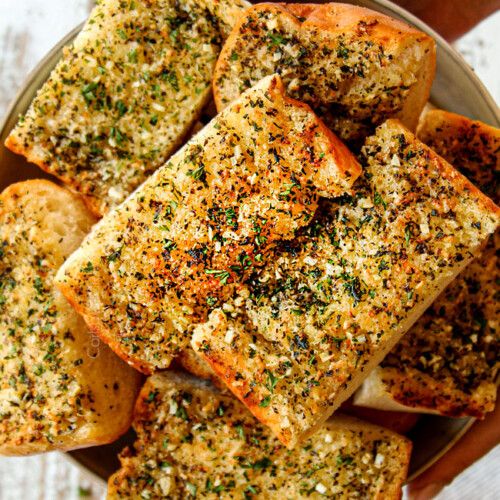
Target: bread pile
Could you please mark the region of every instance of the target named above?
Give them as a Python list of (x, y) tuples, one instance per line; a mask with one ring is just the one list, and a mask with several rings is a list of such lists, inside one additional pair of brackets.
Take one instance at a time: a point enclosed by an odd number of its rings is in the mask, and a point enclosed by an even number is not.
[[(291, 498), (320, 497), (400, 498), (410, 459), (411, 441), (391, 431), (335, 412), (356, 390), (355, 404), (384, 409), (481, 416), (494, 408), (499, 341), (495, 295), (495, 232), (499, 222), (498, 191), (491, 181), (498, 166), (498, 129), (441, 111), (428, 112), (414, 131), (429, 96), (435, 69), (435, 43), (428, 35), (376, 12), (342, 4), (261, 4), (251, 7), (243, 0), (138, 0), (134, 2), (102, 1), (7, 140), (7, 146), (56, 176), (76, 194), (47, 181), (29, 181), (9, 187), (0, 198), (1, 315), (0, 453), (18, 454), (112, 442), (131, 425), (133, 401), (136, 442), (120, 454), (122, 468), (109, 479), (108, 498)], [(203, 128), (196, 124), (212, 95), (219, 113)], [(140, 372), (149, 376), (137, 397)], [(98, 340), (98, 356), (89, 352)]]
[[(378, 408), (441, 414), (451, 416), (472, 416), (481, 418), (494, 409), (497, 390), (496, 378), (500, 364), (498, 353), (500, 346), (500, 333), (497, 284), (500, 277), (497, 253), (499, 235), (497, 231), (490, 238), (482, 252), (439, 297), (408, 332), (396, 347), (370, 375), (355, 397), (356, 404)], [(423, 116), (417, 131), (419, 137), (466, 176), (496, 203), (500, 201), (500, 193), (497, 179), (500, 166), (500, 131), (483, 123), (440, 110), (431, 110)]]

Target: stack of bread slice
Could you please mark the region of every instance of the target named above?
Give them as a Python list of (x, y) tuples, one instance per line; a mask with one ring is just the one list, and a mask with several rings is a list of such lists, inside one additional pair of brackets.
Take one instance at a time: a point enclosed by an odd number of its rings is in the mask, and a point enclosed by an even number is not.
[[(193, 323), (198, 323), (192, 345), (236, 395), (291, 448), (312, 432), (353, 392), (450, 281), (469, 263), (498, 224), (498, 208), (467, 180), (396, 121), (387, 121), (366, 141), (361, 157), (365, 173), (355, 184), (354, 193), (317, 204), (314, 192), (323, 195), (329, 178), (332, 196), (346, 192), (356, 175), (356, 166), (339, 144), (329, 140), (309, 111), (284, 97), (278, 76), (268, 77), (237, 99), (114, 212), (105, 217), (59, 272), (58, 282), (65, 295), (112, 346), (133, 364), (147, 372), (168, 366), (178, 350), (189, 344)], [(287, 191), (276, 192), (275, 180), (285, 175)], [(285, 140), (292, 132), (301, 139), (299, 148)], [(293, 158), (300, 159), (301, 171), (293, 172)], [(268, 180), (252, 186), (254, 175)], [(314, 189), (309, 186), (310, 174), (317, 179)], [(273, 136), (272, 145), (259, 146)], [(231, 176), (231, 169), (238, 169), (238, 178)], [(171, 329), (165, 336), (165, 319)], [(305, 137), (316, 138), (309, 146)], [(274, 243), (278, 233), (284, 238)]]
[[(500, 341), (498, 294), (499, 267), (497, 258), (498, 236), (498, 231), (488, 241), (483, 251), (437, 299), (396, 347), (370, 375), (356, 395), (355, 404), (382, 409), (436, 413), (452, 416), (473, 416), (481, 418), (494, 409), (497, 390), (496, 378), (500, 364), (498, 356)], [(455, 114), (435, 109), (424, 115), (417, 133), (421, 139), (454, 166), (497, 203), (500, 199), (497, 177), (500, 166), (500, 130)]]
[(56, 449), (66, 450), (108, 443), (115, 440), (130, 427), (133, 407), (142, 377), (119, 358), (85, 323), (54, 285), (54, 277), (59, 267), (78, 246), (96, 221), (95, 214), (102, 214), (123, 199), (172, 153), (195, 123), (210, 95), (211, 76), (221, 45), (238, 16), (248, 5), (245, 0), (173, 1), (168, 0), (128, 2), (105, 0), (98, 4), (73, 44), (65, 49), (60, 61), (6, 141), (6, 145), (56, 176), (83, 197), (47, 181), (35, 180), (9, 186), (0, 196), (0, 373), (0, 454), (27, 454)]
[(321, 212), (293, 242), (281, 245), (264, 273), (250, 277), (244, 311), (227, 315), (223, 308), (213, 311), (208, 322), (197, 327), (193, 339), (194, 348), (256, 416), (269, 425), (285, 444), (292, 446), (315, 430), (360, 384), (364, 378), (382, 359), (451, 280), (469, 263), (498, 224), (498, 208), (465, 178), (395, 121), (387, 121), (366, 141), (362, 155), (364, 174), (355, 184), (354, 194), (324, 203)]

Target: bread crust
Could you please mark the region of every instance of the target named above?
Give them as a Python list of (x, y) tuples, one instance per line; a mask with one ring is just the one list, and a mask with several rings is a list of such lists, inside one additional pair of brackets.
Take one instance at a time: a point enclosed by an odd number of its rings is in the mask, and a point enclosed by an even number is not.
[(83, 317), (90, 331), (101, 338), (110, 348), (116, 354), (125, 362), (136, 370), (146, 375), (150, 375), (152, 371), (149, 365), (143, 362), (123, 349), (118, 338), (110, 335), (109, 330), (102, 321), (100, 321), (99, 317), (91, 308), (87, 307), (75, 298), (74, 290), (67, 282), (57, 282), (57, 287), (66, 298), (76, 312)]
[[(10, 185), (0, 196), (0, 274), (2, 287), (0, 295), (5, 302), (0, 313), (0, 366), (4, 380), (0, 387), (0, 455), (24, 455), (57, 449), (68, 450), (113, 442), (130, 427), (133, 406), (140, 382), (139, 374), (129, 368), (105, 346), (94, 339), (81, 320), (54, 287), (53, 280), (56, 270), (70, 252), (75, 249), (95, 221), (78, 196), (46, 180), (31, 180)], [(17, 356), (10, 355), (14, 348)]]
[[(404, 23), (368, 9), (340, 3), (314, 4), (261, 3), (248, 9), (235, 26), (221, 52), (215, 70), (213, 85), (214, 96), (218, 110), (222, 109), (256, 78), (277, 70), (284, 79), (288, 90), (293, 96), (310, 103), (313, 108), (342, 139), (358, 144), (379, 124), (387, 118), (398, 118), (413, 131), (417, 125), (419, 116), (429, 97), (435, 70), (435, 44), (431, 38)], [(395, 71), (395, 64), (411, 59), (412, 55), (401, 55), (412, 45), (422, 50), (422, 56), (404, 71), (413, 78), (411, 83), (403, 85), (401, 103), (391, 111), (380, 111), (380, 116), (376, 120), (377, 108), (383, 98), (383, 92), (380, 88), (372, 91), (371, 100), (362, 105), (358, 113), (354, 108), (366, 98), (353, 92), (353, 102), (348, 102), (346, 95), (367, 76), (362, 75), (359, 81), (352, 77), (345, 81), (343, 76), (335, 76), (339, 67), (348, 68), (351, 63), (346, 60), (348, 51), (367, 50), (354, 44), (361, 40), (366, 41), (372, 47), (380, 47), (382, 58), (388, 53), (394, 58), (386, 63), (378, 78), (379, 83), (386, 77), (384, 71)], [(261, 44), (249, 47), (253, 42), (250, 37), (260, 37), (262, 28), (255, 19), (267, 19), (266, 15), (271, 19), (267, 26), (267, 37), (273, 36), (271, 42), (263, 40)], [(246, 64), (246, 50), (259, 52), (260, 66)], [(309, 38), (317, 42), (311, 51), (319, 51), (323, 46), (324, 55), (317, 60), (308, 51)], [(299, 54), (293, 53), (291, 63), (280, 54), (289, 54), (291, 43), (300, 45)], [(306, 52), (304, 70), (297, 61), (302, 58), (301, 51)], [(372, 108), (370, 117), (364, 116), (363, 110), (367, 106)], [(325, 109), (333, 105), (336, 118), (331, 116)], [(335, 61), (335, 55), (341, 53), (345, 59)], [(343, 116), (343, 99), (349, 111)], [(371, 128), (361, 122), (373, 121)], [(277, 26), (276, 18), (280, 20), (284, 27)], [(331, 90), (323, 89), (326, 80)], [(280, 39), (285, 48), (278, 47)], [(348, 40), (344, 53), (344, 39)], [(277, 55), (273, 50), (281, 50)], [(394, 96), (396, 89), (390, 90)], [(267, 53), (264, 47), (267, 42)], [(337, 92), (332, 94), (331, 88)]]
[[(20, 137), (12, 133), (5, 139), (5, 146), (14, 153), (25, 157), (27, 161), (36, 165), (46, 173), (53, 174), (52, 167), (48, 163), (44, 162), (43, 157), (40, 153), (33, 149), (28, 149), (23, 145)], [(82, 195), (82, 199), (94, 217), (101, 217), (103, 210), (100, 206), (100, 203), (91, 196)], [(56, 177), (62, 182), (68, 186), (68, 188), (76, 192), (85, 193), (82, 183), (80, 183), (75, 179), (69, 176), (59, 175)]]
[(461, 390), (451, 381), (439, 381), (420, 370), (408, 367), (404, 373), (394, 367), (382, 365), (372, 372), (354, 397), (354, 403), (360, 406), (382, 410), (394, 411), (413, 412), (421, 414), (436, 414), (451, 417), (467, 417), (484, 418), (486, 413), (494, 410), (497, 390), (495, 383), (489, 382), (483, 382), (475, 389), (473, 394), (468, 394)]

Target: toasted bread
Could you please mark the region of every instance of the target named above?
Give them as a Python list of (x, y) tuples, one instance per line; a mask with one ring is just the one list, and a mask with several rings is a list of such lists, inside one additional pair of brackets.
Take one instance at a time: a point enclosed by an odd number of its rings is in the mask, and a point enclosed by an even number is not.
[[(450, 416), (472, 416), (481, 418), (494, 409), (497, 390), (495, 381), (499, 368), (500, 333), (498, 297), (499, 263), (496, 255), (500, 237), (497, 232), (489, 241), (481, 256), (469, 265), (446, 289), (388, 356), (377, 370), (373, 371), (355, 396), (356, 404), (379, 408), (442, 414)], [(454, 166), (497, 203), (500, 199), (497, 179), (500, 165), (500, 130), (458, 115), (439, 110), (427, 112), (419, 126), (418, 133), (419, 137)]]
[(499, 223), (499, 208), (446, 162), (418, 140), (397, 121), (389, 120), (377, 129), (377, 133), (366, 141), (362, 154), (364, 176), (356, 181), (352, 195), (325, 202), (314, 220), (294, 240), (279, 247), (266, 271), (247, 284), (250, 294), (240, 315), (236, 317), (218, 310), (211, 313), (209, 322), (195, 328), (192, 345), (211, 365), (213, 369), (239, 399), (287, 445), (292, 447), (309, 435), (353, 392), (452, 279), (469, 263)]
[(22, 455), (57, 449), (65, 450), (111, 442), (128, 429), (132, 418), (133, 405), (138, 391), (139, 375), (119, 359), (107, 346), (91, 335), (84, 323), (53, 284), (54, 274), (64, 260), (80, 243), (95, 221), (79, 198), (62, 188), (45, 180), (32, 180), (9, 186), (0, 196), (0, 371), (2, 375), (0, 386), (0, 455)]
[(218, 29), (224, 41), (228, 37), (238, 18), (242, 15), (245, 10), (251, 6), (251, 3), (246, 0), (202, 0), (197, 2), (199, 5), (204, 7), (210, 14), (213, 18)]
[(212, 72), (228, 25), (235, 21), (237, 13), (248, 5), (243, 0), (207, 0), (200, 2), (192, 0), (144, 0), (133, 2), (103, 0), (95, 7), (83, 29), (71, 46), (64, 48), (63, 57), (39, 92), (28, 110), (6, 140), (6, 146), (57, 177), (84, 196), (91, 209), (100, 216), (121, 202), (177, 149), (209, 99)]
[(229, 36), (218, 59), (214, 76), (214, 93), (217, 107), (220, 111), (247, 88), (265, 76), (274, 73), (280, 74), (290, 95), (311, 105), (314, 111), (343, 139), (355, 144), (359, 143), (387, 118), (398, 118), (408, 127), (414, 131), (421, 112), (429, 96), (435, 70), (435, 44), (431, 37), (401, 22), (374, 11), (342, 3), (312, 4), (279, 4), (263, 3), (246, 10)]
[(381, 500), (400, 498), (402, 485), (405, 481), (411, 448), (408, 440), (388, 430), (348, 417), (340, 416), (324, 425), (304, 446), (288, 452), (236, 399), (218, 392), (209, 385), (193, 378), (172, 372), (151, 376), (143, 388), (137, 402), (134, 426), (137, 436), (134, 448), (125, 450), (120, 457), (123, 467), (108, 480), (108, 499), (133, 498), (161, 498), (182, 499), (196, 497), (211, 499), (254, 498), (274, 499), (289, 498), (295, 499), (329, 497), (345, 499), (355, 496)]
[(419, 139), (444, 158), (477, 186), (482, 191), (498, 204), (500, 199), (500, 188), (498, 182), (500, 167), (500, 129), (488, 125), (479, 121), (470, 119), (460, 115), (442, 110), (434, 109), (424, 114), (420, 120), (417, 132)]
[(297, 229), (309, 223), (316, 209), (319, 195), (338, 196), (349, 190), (361, 169), (356, 159), (313, 113), (308, 106), (288, 98), (278, 76), (269, 76), (245, 93), (194, 137), (120, 206), (99, 223), (80, 249), (70, 257), (58, 274), (58, 286), (95, 331), (121, 356), (140, 370), (147, 373), (168, 367), (173, 358), (189, 344), (192, 325), (206, 320), (209, 311), (224, 304), (231, 297), (239, 293), (238, 301), (244, 300), (245, 290), (242, 282), (257, 268), (264, 268), (268, 263), (268, 255), (278, 239), (293, 237)]

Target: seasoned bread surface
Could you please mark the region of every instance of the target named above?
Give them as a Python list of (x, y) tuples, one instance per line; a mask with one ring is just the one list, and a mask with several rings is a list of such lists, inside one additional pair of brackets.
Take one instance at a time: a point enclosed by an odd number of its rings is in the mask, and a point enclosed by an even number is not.
[(359, 385), (444, 288), (469, 262), (498, 224), (499, 209), (468, 181), (397, 122), (389, 120), (377, 129), (377, 133), (366, 141), (362, 154), (364, 175), (355, 182), (352, 195), (324, 202), (309, 225), (300, 231), (295, 239), (280, 245), (263, 273), (252, 277), (247, 284), (250, 294), (239, 310), (218, 309), (211, 313), (209, 322), (196, 327), (192, 345), (211, 365), (213, 369), (237, 397), (288, 446), (292, 446), (315, 430)]
[(108, 499), (133, 498), (161, 498), (182, 499), (195, 497), (211, 499), (254, 498), (274, 499), (289, 498), (294, 499), (332, 497), (346, 499), (355, 496), (368, 499), (400, 499), (402, 485), (406, 476), (411, 447), (408, 440), (388, 430), (348, 417), (339, 417), (327, 423), (304, 446), (288, 452), (235, 398), (219, 393), (209, 385), (181, 374), (167, 372), (149, 377), (137, 401), (134, 427), (138, 438), (133, 448), (125, 450), (121, 456), (122, 468), (108, 480)]
[(460, 115), (442, 110), (434, 109), (425, 113), (420, 121), (417, 132), (419, 139), (444, 158), (477, 186), (482, 191), (498, 204), (500, 199), (499, 177), (500, 173), (500, 129), (488, 125), (479, 121), (470, 119)]
[(263, 3), (246, 10), (227, 39), (217, 63), (214, 78), (214, 93), (218, 110), (223, 109), (243, 91), (267, 75), (274, 73), (280, 74), (290, 95), (309, 104), (342, 139), (358, 144), (387, 118), (396, 117), (411, 129), (415, 128), (420, 114), (429, 96), (435, 69), (435, 43), (429, 36), (405, 24), (370, 10), (340, 3), (314, 4), (279, 4)]
[(122, 201), (175, 151), (199, 115), (210, 94), (211, 75), (225, 34), (236, 19), (236, 14), (248, 4), (240, 0), (208, 0), (200, 2), (192, 0), (143, 0), (132, 2), (116, 0), (102, 0), (95, 8), (85, 26), (72, 45), (65, 49), (62, 58), (6, 142), (7, 147), (24, 156), (84, 195), (93, 211), (101, 215)]
[(91, 335), (84, 323), (53, 284), (54, 275), (64, 260), (79, 244), (94, 222), (82, 201), (70, 192), (47, 181), (33, 180), (12, 185), (0, 195), (0, 310), (0, 454), (15, 455), (35, 453), (55, 449), (69, 449), (111, 442), (128, 429), (132, 416), (132, 410), (138, 387), (138, 376), (96, 337)]
[[(497, 390), (495, 382), (499, 367), (500, 338), (498, 289), (499, 267), (497, 252), (500, 237), (497, 232), (490, 239), (481, 256), (475, 260), (451, 283), (383, 362), (380, 368), (372, 372), (362, 388), (356, 395), (356, 403), (367, 406), (437, 413), (453, 416), (470, 416), (481, 417), (494, 409)], [(422, 140), (453, 165), (496, 202), (500, 200), (497, 182), (500, 158), (500, 130), (458, 115), (439, 110), (427, 112), (419, 126), (418, 133)]]
[(226, 39), (234, 26), (236, 22), (246, 9), (250, 7), (251, 3), (245, 0), (204, 0), (196, 2), (203, 6), (210, 14), (214, 18), (219, 31), (224, 41)]
[(122, 357), (146, 373), (168, 367), (173, 358), (189, 344), (192, 325), (206, 320), (208, 313), (238, 294), (237, 303), (243, 303), (246, 295), (244, 282), (252, 273), (269, 265), (268, 256), (279, 239), (291, 239), (299, 228), (309, 223), (315, 212), (320, 196), (338, 196), (348, 191), (361, 170), (357, 161), (344, 145), (321, 123), (308, 106), (288, 98), (278, 77), (270, 75), (221, 113), (191, 140), (125, 202), (100, 222), (78, 251), (70, 257), (58, 274), (58, 285), (91, 327)]

